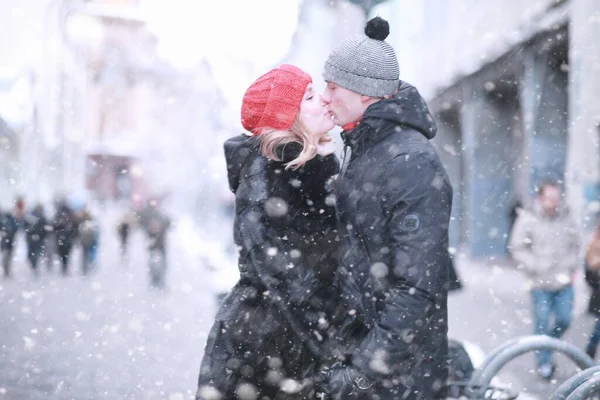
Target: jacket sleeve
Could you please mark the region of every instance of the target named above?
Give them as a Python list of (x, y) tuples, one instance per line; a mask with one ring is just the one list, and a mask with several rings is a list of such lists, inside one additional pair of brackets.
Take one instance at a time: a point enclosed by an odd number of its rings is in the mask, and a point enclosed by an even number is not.
[(564, 256), (569, 258), (569, 264), (572, 274), (576, 272), (580, 268), (582, 264), (582, 258), (580, 253), (581, 249), (581, 240), (579, 232), (576, 224), (573, 218), (569, 217), (567, 231), (567, 239), (569, 242), (569, 254)]
[[(399, 366), (386, 360), (404, 360), (414, 357), (413, 352), (423, 333), (436, 328), (433, 318), (441, 302), (445, 301), (447, 294), (449, 259), (448, 248), (448, 227), (451, 209), (452, 189), (440, 164), (429, 155), (396, 156), (386, 167), (386, 180), (382, 190), (382, 211), (387, 221), (385, 231), (391, 256), (388, 271), (393, 285), (378, 315), (366, 337), (352, 355), (352, 363), (373, 379), (377, 379), (378, 375), (398, 372)], [(431, 343), (427, 345), (439, 349), (441, 345)]]
[(533, 220), (529, 214), (525, 211), (521, 211), (515, 222), (510, 239), (510, 249), (513, 259), (524, 267), (527, 272), (536, 273), (534, 256), (532, 252), (533, 240), (531, 233)]

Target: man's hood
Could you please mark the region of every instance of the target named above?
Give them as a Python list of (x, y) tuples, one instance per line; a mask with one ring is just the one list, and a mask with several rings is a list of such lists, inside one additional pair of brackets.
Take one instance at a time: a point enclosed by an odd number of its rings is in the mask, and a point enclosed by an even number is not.
[(245, 165), (252, 160), (258, 155), (259, 146), (256, 138), (243, 134), (241, 134), (226, 141), (224, 145), (225, 156), (227, 165), (228, 179), (231, 191), (235, 193), (238, 188), (242, 171)]
[(414, 129), (422, 133), (426, 138), (430, 139), (434, 138), (437, 132), (437, 127), (425, 101), (421, 96), (416, 88), (406, 82), (400, 81), (398, 92), (391, 99), (384, 99), (373, 104), (367, 108), (362, 120), (366, 123), (377, 123), (374, 121), (368, 121), (375, 119), (384, 120)]

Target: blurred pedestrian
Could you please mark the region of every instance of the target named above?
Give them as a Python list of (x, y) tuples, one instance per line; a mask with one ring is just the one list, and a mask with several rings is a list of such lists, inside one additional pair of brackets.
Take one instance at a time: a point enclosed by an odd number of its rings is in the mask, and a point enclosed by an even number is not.
[(88, 209), (84, 209), (81, 214), (81, 218), (78, 225), (78, 237), (82, 247), (82, 275), (87, 276), (92, 269), (97, 265), (97, 255), (100, 233), (99, 225), (95, 218), (93, 217)]
[(169, 218), (160, 207), (160, 202), (156, 197), (149, 200), (147, 208), (143, 212), (141, 219), (142, 226), (147, 235), (148, 240), (149, 260), (149, 269), (151, 286), (160, 288), (164, 287), (166, 270), (167, 270), (167, 232), (171, 223)]
[(16, 219), (20, 226), (24, 222), (25, 214), (25, 200), (22, 196), (18, 196), (15, 201), (14, 215)]
[(585, 260), (585, 278), (592, 291), (588, 306), (588, 312), (593, 315), (596, 319), (594, 328), (589, 338), (586, 348), (586, 352), (590, 357), (595, 358), (600, 340), (600, 224), (597, 225), (589, 242), (587, 248)]
[[(534, 333), (538, 335), (546, 335), (556, 338), (561, 338), (570, 326), (572, 318), (574, 296), (573, 285), (574, 275), (579, 266), (579, 234), (574, 221), (561, 199), (562, 195), (561, 187), (555, 181), (547, 181), (540, 186), (532, 210), (521, 209), (517, 218), (511, 235), (510, 246), (514, 260), (524, 269), (530, 283), (534, 318)], [(549, 351), (544, 350), (536, 353), (537, 373), (544, 379), (551, 379), (556, 369)], [(550, 318), (554, 315), (554, 324), (550, 327)]]
[(49, 223), (46, 218), (44, 208), (41, 204), (37, 204), (32, 211), (24, 216), (24, 221), (25, 235), (27, 247), (27, 257), (33, 272), (37, 275), (39, 274), (39, 269), (38, 267), (39, 261), (45, 250), (46, 237), (49, 230)]
[(6, 211), (4, 212), (0, 212), (0, 251), (2, 254), (1, 260), (5, 278), (12, 276), (12, 264), (14, 249), (16, 235), (19, 229), (19, 223), (15, 215), (14, 211)]
[(65, 201), (61, 199), (58, 202), (56, 212), (53, 221), (53, 228), (56, 245), (56, 249), (61, 261), (61, 271), (63, 275), (68, 275), (69, 261), (74, 242), (76, 239), (78, 231), (78, 224), (74, 213)]
[(52, 270), (58, 258), (58, 251), (56, 241), (56, 237), (54, 232), (54, 228), (50, 219), (47, 226), (46, 238), (45, 236), (43, 258), (42, 263), (45, 263), (48, 271)]
[(131, 230), (134, 223), (135, 218), (131, 212), (127, 212), (120, 218), (117, 224), (117, 232), (119, 239), (121, 256), (126, 257), (127, 253), (128, 241)]

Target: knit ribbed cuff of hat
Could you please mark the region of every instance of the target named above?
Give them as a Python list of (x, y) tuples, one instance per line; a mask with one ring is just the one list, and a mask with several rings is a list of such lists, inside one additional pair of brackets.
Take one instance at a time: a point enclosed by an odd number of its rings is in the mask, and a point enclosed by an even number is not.
[(398, 90), (399, 80), (389, 80), (357, 75), (343, 70), (326, 61), (323, 72), (323, 77), (326, 82), (330, 82), (360, 94), (372, 97), (385, 97), (393, 95)]

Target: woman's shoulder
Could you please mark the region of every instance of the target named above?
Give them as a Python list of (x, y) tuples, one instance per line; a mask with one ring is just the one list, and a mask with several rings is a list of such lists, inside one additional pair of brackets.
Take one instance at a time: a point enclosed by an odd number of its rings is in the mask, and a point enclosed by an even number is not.
[(327, 180), (333, 176), (339, 173), (340, 168), (340, 164), (338, 159), (335, 154), (329, 154), (327, 155), (317, 155), (313, 158), (307, 161), (305, 165), (300, 169), (300, 173), (307, 174), (311, 175), (314, 178), (322, 178), (322, 180)]

